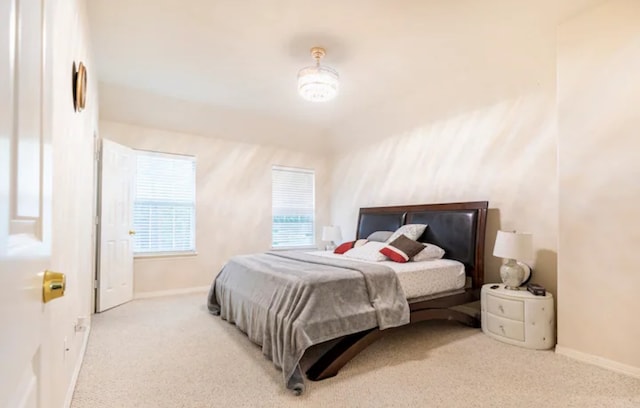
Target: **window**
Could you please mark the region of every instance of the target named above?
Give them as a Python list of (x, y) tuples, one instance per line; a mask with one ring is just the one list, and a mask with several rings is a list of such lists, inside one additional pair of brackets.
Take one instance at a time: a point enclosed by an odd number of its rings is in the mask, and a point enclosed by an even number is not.
[(143, 151), (136, 151), (136, 186), (134, 203), (133, 222), (136, 233), (134, 243), (134, 253), (141, 254), (195, 252), (195, 184), (196, 162), (195, 157)]
[(314, 171), (312, 170), (273, 166), (272, 171), (272, 248), (310, 247), (315, 245), (315, 235), (314, 231), (315, 219)]

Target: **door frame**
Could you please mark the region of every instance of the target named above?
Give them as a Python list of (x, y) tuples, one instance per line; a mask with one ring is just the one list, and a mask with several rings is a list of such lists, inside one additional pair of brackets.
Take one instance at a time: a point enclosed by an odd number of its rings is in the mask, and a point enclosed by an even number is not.
[(92, 228), (94, 238), (92, 244), (93, 245), (92, 252), (93, 277), (91, 294), (92, 298), (91, 303), (92, 307), (91, 309), (93, 314), (97, 313), (97, 303), (99, 279), (100, 249), (100, 237), (101, 231), (100, 227), (101, 211), (101, 166), (101, 153), (102, 143), (97, 129), (93, 132), (94, 140), (93, 180), (94, 191), (93, 194), (93, 224)]

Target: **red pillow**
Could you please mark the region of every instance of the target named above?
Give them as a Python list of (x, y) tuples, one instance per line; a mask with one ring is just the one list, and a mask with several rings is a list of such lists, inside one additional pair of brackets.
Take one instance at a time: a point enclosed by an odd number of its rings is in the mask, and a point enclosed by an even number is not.
[(414, 256), (424, 249), (424, 245), (407, 237), (404, 233), (379, 251), (393, 261), (400, 263), (404, 263), (409, 261)]
[(359, 240), (347, 242), (343, 243), (336, 248), (335, 247), (334, 253), (337, 254), (343, 254), (349, 250), (353, 248), (358, 247), (363, 245), (368, 241), (365, 239), (359, 239)]

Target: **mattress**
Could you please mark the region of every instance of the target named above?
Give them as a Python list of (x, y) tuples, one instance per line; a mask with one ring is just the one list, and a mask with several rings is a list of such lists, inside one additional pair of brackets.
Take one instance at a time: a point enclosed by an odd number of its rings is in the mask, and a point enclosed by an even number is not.
[[(444, 292), (448, 292), (464, 288), (466, 280), (464, 265), (458, 261), (446, 259), (438, 259), (429, 261), (400, 263), (389, 261), (374, 262), (358, 260), (358, 262), (378, 264), (387, 266), (395, 271), (406, 296), (407, 300), (428, 296)], [(342, 255), (335, 254), (330, 251), (315, 251), (307, 253), (312, 255), (326, 257), (333, 257), (343, 259)]]

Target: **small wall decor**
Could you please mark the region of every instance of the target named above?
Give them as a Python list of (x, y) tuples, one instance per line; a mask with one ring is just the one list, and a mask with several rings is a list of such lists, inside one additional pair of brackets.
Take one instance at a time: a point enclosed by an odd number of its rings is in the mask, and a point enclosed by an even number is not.
[(75, 111), (80, 112), (85, 108), (86, 98), (87, 77), (86, 68), (82, 62), (79, 63), (76, 70), (76, 65), (74, 61), (73, 66), (73, 90), (72, 88), (74, 103), (74, 107)]

